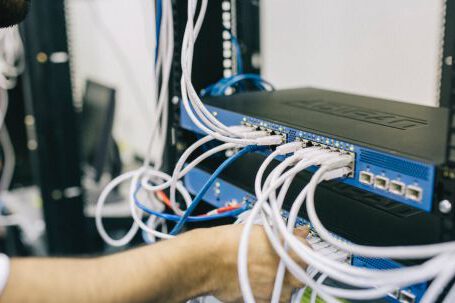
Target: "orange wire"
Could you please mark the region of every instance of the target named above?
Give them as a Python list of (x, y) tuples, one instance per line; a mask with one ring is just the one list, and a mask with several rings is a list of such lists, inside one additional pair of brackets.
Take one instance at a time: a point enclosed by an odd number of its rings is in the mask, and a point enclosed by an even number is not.
[[(157, 191), (156, 194), (157, 197), (167, 206), (172, 209), (171, 201), (164, 191)], [(229, 205), (231, 206), (227, 206), (216, 209), (216, 214), (219, 214), (231, 211), (240, 208), (240, 205)], [(205, 215), (199, 215), (201, 216), (205, 216), (209, 214), (203, 214)]]
[(156, 194), (159, 199), (170, 208), (172, 208), (171, 202), (167, 195), (166, 195), (164, 191), (158, 191)]

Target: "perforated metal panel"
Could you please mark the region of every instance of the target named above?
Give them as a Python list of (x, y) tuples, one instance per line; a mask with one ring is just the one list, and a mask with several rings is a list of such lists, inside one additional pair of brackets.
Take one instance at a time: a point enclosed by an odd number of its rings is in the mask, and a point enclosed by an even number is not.
[(377, 153), (372, 151), (361, 149), (360, 157), (360, 161), (374, 165), (385, 169), (389, 169), (403, 174), (428, 181), (429, 175), (429, 168), (409, 161), (399, 159), (395, 157), (391, 157), (386, 155)]

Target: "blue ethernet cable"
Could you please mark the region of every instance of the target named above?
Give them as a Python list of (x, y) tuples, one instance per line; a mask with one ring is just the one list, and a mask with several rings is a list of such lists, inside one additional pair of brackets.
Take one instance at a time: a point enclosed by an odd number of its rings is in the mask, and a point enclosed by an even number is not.
[(196, 196), (176, 225), (173, 229), (170, 234), (175, 235), (179, 233), (182, 229), (185, 224), (188, 220), (188, 218), (195, 209), (198, 206), (205, 194), (210, 188), (219, 176), (225, 169), (233, 164), (237, 160), (246, 154), (257, 151), (266, 149), (268, 147), (252, 145), (249, 145), (243, 149), (233, 156), (224, 161), (216, 170), (202, 188)]
[(162, 0), (156, 0), (156, 40), (155, 59), (155, 64), (158, 59), (159, 42), (160, 38), (160, 34), (162, 17)]
[(231, 37), (232, 44), (234, 45), (236, 51), (237, 67), (237, 74), (242, 74), (244, 70), (243, 65), (243, 61), (241, 49), (240, 44), (237, 38), (233, 35)]
[[(237, 209), (218, 214), (207, 216), (187, 216), (187, 222), (203, 222), (215, 220), (224, 218), (238, 216), (249, 208), (245, 207), (242, 207)], [(135, 193), (134, 198), (135, 205), (144, 212), (150, 215), (156, 216), (164, 219), (170, 221), (179, 222), (182, 217), (178, 215), (168, 214), (154, 211), (150, 209), (140, 202), (137, 198), (137, 194), (140, 188), (139, 186)]]
[(244, 74), (243, 60), (242, 55), (240, 44), (237, 38), (232, 35), (231, 40), (235, 50), (237, 61), (237, 74), (229, 77), (223, 78), (217, 82), (209, 86), (202, 90), (201, 95), (203, 97), (207, 95), (214, 96), (219, 96), (223, 95), (229, 87), (237, 86), (236, 91), (242, 91), (246, 89), (242, 84), (243, 81), (250, 81), (254, 87), (261, 91), (267, 90), (269, 88), (274, 91), (274, 86), (256, 74)]
[(236, 75), (226, 78), (221, 79), (217, 83), (207, 86), (201, 93), (202, 98), (207, 95), (212, 96), (222, 96), (226, 91), (229, 87), (232, 87), (244, 81), (250, 81), (260, 90), (267, 90), (267, 88), (275, 89), (272, 84), (265, 80), (257, 74), (239, 74), (241, 75)]
[(273, 89), (273, 87), (270, 83), (265, 80), (260, 76), (256, 74), (240, 74), (227, 78), (223, 79), (214, 86), (211, 91), (211, 94), (216, 96), (221, 95), (223, 95), (226, 90), (236, 84), (243, 81), (249, 80), (256, 84), (258, 83), (265, 87), (261, 84), (265, 84), (269, 86)]

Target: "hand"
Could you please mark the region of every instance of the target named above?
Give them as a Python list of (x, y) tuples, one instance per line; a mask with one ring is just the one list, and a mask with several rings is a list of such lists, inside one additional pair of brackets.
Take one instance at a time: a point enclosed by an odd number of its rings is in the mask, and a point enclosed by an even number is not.
[[(217, 254), (211, 258), (212, 264), (212, 272), (209, 281), (211, 284), (212, 294), (225, 303), (234, 302), (243, 302), (238, 279), (237, 266), (237, 260), (238, 246), (241, 235), (243, 229), (243, 225), (229, 225), (206, 230), (211, 234), (206, 238), (212, 245), (216, 245)], [(250, 282), (257, 302), (270, 302), (273, 290), (276, 272), (280, 260), (273, 248), (270, 244), (264, 231), (261, 226), (254, 226), (251, 233), (248, 262)], [(290, 274), (286, 273), (280, 302), (289, 302), (292, 294), (292, 290), (296, 288), (302, 288), (304, 285)], [(308, 229), (296, 229), (296, 235), (304, 242), (308, 233)]]

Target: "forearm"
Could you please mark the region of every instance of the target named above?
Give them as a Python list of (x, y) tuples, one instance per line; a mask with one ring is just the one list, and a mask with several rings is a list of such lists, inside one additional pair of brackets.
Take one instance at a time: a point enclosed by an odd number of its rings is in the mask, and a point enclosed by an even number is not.
[(212, 252), (197, 244), (199, 238), (207, 236), (203, 231), (196, 231), (172, 240), (110, 256), (93, 259), (17, 259), (12, 261), (10, 278), (3, 294), (0, 299), (1, 302), (147, 302), (180, 302), (190, 297), (198, 296), (210, 291), (209, 268), (203, 263)]

